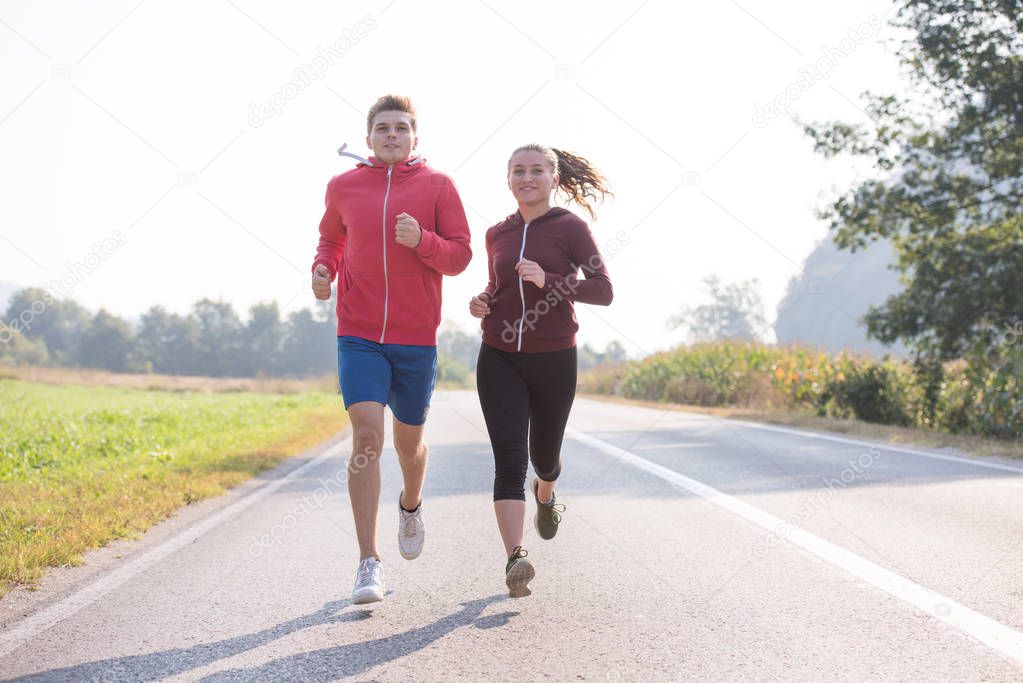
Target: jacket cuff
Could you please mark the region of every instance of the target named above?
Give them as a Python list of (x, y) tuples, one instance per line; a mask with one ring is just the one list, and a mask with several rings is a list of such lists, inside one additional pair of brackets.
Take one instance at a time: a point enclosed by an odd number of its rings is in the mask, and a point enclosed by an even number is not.
[(420, 258), (430, 258), (436, 251), (438, 236), (433, 232), (421, 228), (421, 236), (419, 244), (413, 250), (418, 254)]
[(332, 282), (337, 273), (333, 269), (329, 264), (323, 261), (319, 260), (315, 260), (312, 265), (310, 272), (314, 273), (318, 265), (322, 265), (326, 267), (328, 271), (328, 276)]
[(560, 291), (564, 289), (563, 284), (569, 283), (569, 278), (561, 274), (548, 272), (545, 271), (545, 278), (543, 290), (544, 292), (548, 292), (557, 289)]

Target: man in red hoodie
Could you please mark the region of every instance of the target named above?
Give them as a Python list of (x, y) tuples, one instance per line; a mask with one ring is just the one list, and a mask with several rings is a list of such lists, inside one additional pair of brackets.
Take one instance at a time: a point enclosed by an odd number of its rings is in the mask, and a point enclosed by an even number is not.
[(399, 551), (404, 558), (413, 559), (421, 553), (425, 533), (420, 500), (429, 452), (422, 435), (437, 373), (437, 331), (441, 318), (442, 276), (462, 273), (471, 259), (470, 234), (463, 206), (451, 178), (428, 167), (424, 159), (413, 153), (418, 144), (415, 109), (408, 97), (389, 95), (380, 98), (369, 111), (367, 144), (374, 152), (368, 160), (339, 149), (340, 154), (358, 159), (358, 166), (333, 178), (328, 184), (317, 252), (312, 268), (312, 288), (317, 299), (330, 299), (332, 281), (338, 276), (337, 297), (339, 384), (353, 430), (353, 452), (348, 464), (348, 483), (361, 559), (352, 596), (353, 604), (381, 601), (385, 591), (375, 535), (380, 488), (379, 456), (384, 442), (384, 406), (390, 406), (393, 414), (393, 437), (405, 485), (399, 497)]

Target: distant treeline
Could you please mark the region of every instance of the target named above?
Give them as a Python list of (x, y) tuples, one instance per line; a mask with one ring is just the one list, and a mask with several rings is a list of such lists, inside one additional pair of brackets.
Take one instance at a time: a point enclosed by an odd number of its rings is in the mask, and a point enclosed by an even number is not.
[[(316, 302), (314, 308), (302, 308), (284, 314), (276, 301), (253, 305), (244, 321), (230, 303), (205, 299), (195, 302), (187, 315), (168, 312), (163, 306), (153, 306), (134, 324), (103, 309), (93, 313), (71, 299), (56, 299), (45, 289), (27, 288), (15, 292), (9, 300), (0, 329), (0, 363), (27, 365), (92, 368), (123, 372), (222, 377), (309, 377), (336, 372), (336, 320), (333, 300)], [(440, 381), (465, 382), (474, 368), (480, 343), (478, 334), (445, 327), (439, 335)], [(613, 341), (602, 354), (584, 345), (579, 354), (581, 369), (625, 360), (622, 344)]]
[(93, 368), (113, 371), (225, 377), (272, 376), (313, 376), (336, 369), (335, 321), (331, 302), (296, 310), (284, 316), (276, 302), (253, 305), (244, 321), (229, 303), (207, 299), (198, 300), (186, 315), (169, 312), (163, 306), (153, 306), (134, 324), (103, 309), (93, 313), (71, 299), (56, 299), (43, 289), (29, 288), (16, 292), (9, 300), (0, 331), (0, 360), (21, 364)]

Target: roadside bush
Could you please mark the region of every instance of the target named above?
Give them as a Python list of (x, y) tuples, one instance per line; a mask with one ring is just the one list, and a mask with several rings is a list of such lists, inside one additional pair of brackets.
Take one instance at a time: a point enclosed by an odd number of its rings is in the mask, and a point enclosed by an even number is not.
[(891, 362), (879, 363), (868, 362), (851, 369), (848, 373), (829, 382), (821, 397), (824, 413), (845, 417), (852, 417), (869, 422), (902, 426), (913, 425), (911, 402), (911, 378), (907, 370), (901, 370)]
[(702, 406), (738, 406), (765, 409), (812, 409), (822, 416), (859, 419), (880, 424), (923, 427), (1000, 438), (1023, 439), (1023, 345), (1007, 343), (994, 354), (923, 367), (899, 359), (880, 360), (843, 353), (832, 355), (801, 346), (781, 347), (739, 342), (720, 342), (680, 347), (635, 361), (580, 374), (579, 391)]

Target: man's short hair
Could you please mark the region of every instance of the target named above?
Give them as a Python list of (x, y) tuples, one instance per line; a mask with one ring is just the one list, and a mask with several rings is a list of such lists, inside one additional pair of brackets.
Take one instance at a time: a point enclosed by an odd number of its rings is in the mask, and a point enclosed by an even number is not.
[(374, 119), (377, 114), (384, 111), (400, 111), (409, 114), (413, 133), (415, 133), (417, 128), (416, 115), (415, 107), (409, 97), (400, 95), (384, 95), (378, 99), (370, 109), (367, 118), (367, 134), (371, 133)]

